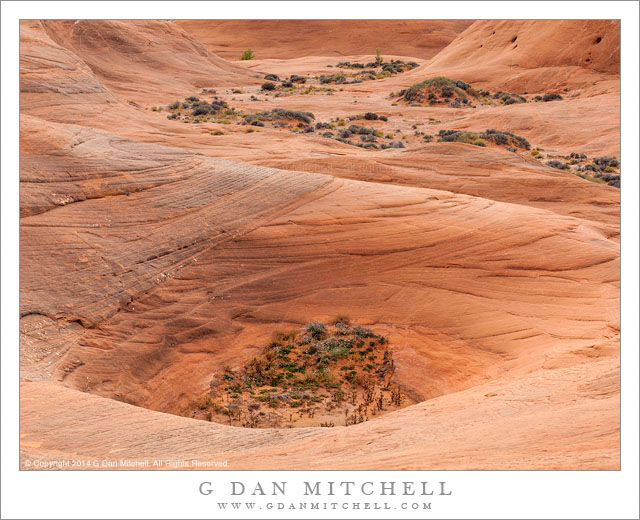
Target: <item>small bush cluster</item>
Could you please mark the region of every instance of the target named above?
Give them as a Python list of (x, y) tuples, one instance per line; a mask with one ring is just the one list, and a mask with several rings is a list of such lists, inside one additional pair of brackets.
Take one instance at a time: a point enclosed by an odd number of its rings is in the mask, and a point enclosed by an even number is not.
[(392, 141), (388, 143), (382, 143), (380, 146), (381, 149), (388, 149), (392, 148), (401, 149), (406, 147), (402, 141)]
[(336, 65), (338, 68), (361, 69), (369, 69), (382, 68), (383, 71), (388, 71), (395, 75), (417, 67), (419, 65), (415, 62), (405, 62), (401, 60), (392, 60), (386, 63), (381, 57), (373, 62), (369, 62), (365, 64), (361, 63), (352, 63), (348, 61), (340, 62)]
[(486, 143), (476, 132), (449, 130), (444, 129), (439, 131), (439, 142), (459, 142), (467, 144), (472, 144), (478, 146), (485, 147)]
[(379, 116), (378, 114), (370, 112), (368, 112), (364, 114), (363, 118), (366, 120), (379, 120), (386, 121), (388, 120), (386, 116)]
[(471, 106), (470, 96), (477, 99), (479, 98), (478, 92), (473, 89), (470, 84), (460, 80), (454, 80), (444, 77), (435, 77), (414, 85), (397, 93), (404, 101), (412, 105), (419, 105), (428, 104), (431, 106), (442, 103), (451, 104), (452, 107), (456, 108), (466, 105)]
[(551, 160), (546, 163), (550, 167), (562, 170), (568, 170), (570, 169), (570, 165), (557, 160)]
[(273, 74), (266, 74), (264, 77), (265, 80), (270, 81), (281, 81), (279, 77), (277, 75)]
[(214, 100), (209, 103), (202, 101), (198, 101), (194, 102), (191, 106), (193, 110), (191, 115), (197, 116), (201, 115), (205, 115), (218, 112), (223, 109), (229, 108), (229, 105), (225, 101), (221, 100), (216, 97)]
[(556, 93), (546, 93), (542, 98), (542, 102), (547, 102), (557, 100), (561, 100), (563, 99), (561, 95)]
[[(588, 180), (600, 182), (605, 182), (609, 185), (615, 187), (620, 188), (620, 175), (615, 169), (620, 167), (620, 163), (617, 158), (604, 156), (593, 158), (592, 163), (581, 165), (577, 164), (576, 169), (577, 175)], [(577, 159), (586, 159), (586, 154), (571, 154), (572, 160), (572, 164), (577, 163)]]
[(321, 75), (318, 79), (323, 83), (347, 84), (358, 83), (368, 80), (375, 80), (387, 78), (413, 69), (419, 65), (414, 62), (405, 62), (401, 60), (392, 60), (386, 63), (381, 57), (377, 57), (375, 62), (364, 63), (352, 63), (347, 61), (338, 63), (337, 67), (342, 68), (354, 69), (358, 71), (347, 76), (343, 74)]
[(414, 85), (396, 94), (392, 93), (390, 97), (401, 96), (403, 100), (411, 105), (418, 106), (427, 104), (433, 106), (444, 103), (453, 108), (469, 107), (474, 106), (473, 101), (483, 104), (497, 104), (508, 105), (527, 102), (526, 98), (518, 94), (500, 91), (493, 94), (486, 90), (475, 90), (472, 85), (461, 80), (455, 80), (445, 77), (435, 77)]
[(273, 422), (262, 410), (263, 405), (271, 410), (269, 415), (275, 417), (276, 427), (283, 418), (290, 426), (293, 419), (292, 409), (299, 409), (298, 417), (306, 416), (311, 419), (316, 411), (322, 413), (323, 419), (334, 410), (336, 418), (345, 417), (345, 425), (368, 421), (368, 414), (377, 415), (387, 407), (398, 408), (404, 399), (398, 387), (390, 383), (394, 373), (392, 353), (387, 346), (387, 338), (357, 325), (351, 328), (348, 316), (338, 315), (331, 327), (322, 322), (310, 322), (303, 331), (283, 330), (274, 332), (267, 347), (239, 370), (226, 367), (223, 373), (213, 377), (207, 394), (192, 404), (193, 415), (213, 420), (213, 415), (225, 417), (230, 423), (247, 427), (274, 426)]
[(526, 103), (526, 98), (517, 94), (509, 93), (500, 91), (492, 95), (493, 99), (499, 100), (502, 104), (507, 105), (523, 103)]
[(272, 82), (266, 81), (268, 82), (263, 83), (261, 87), (262, 90), (267, 91), (271, 91), (275, 89), (276, 87), (276, 85)]
[(612, 187), (620, 188), (620, 175), (615, 175), (607, 173), (603, 174), (596, 174), (595, 177), (601, 179), (606, 182), (609, 186), (614, 186)]
[[(231, 111), (227, 102), (215, 96), (211, 102), (206, 102), (195, 96), (189, 96), (182, 102), (176, 101), (168, 105), (168, 109), (172, 111), (181, 109), (186, 110), (191, 110), (191, 116), (199, 118), (213, 114), (217, 114), (224, 110)], [(182, 112), (175, 112), (166, 117), (171, 120), (182, 119)], [(194, 120), (196, 123), (198, 120)]]
[(289, 82), (294, 83), (306, 83), (306, 78), (303, 76), (292, 74), (289, 78)]
[(254, 121), (274, 121), (282, 119), (289, 120), (294, 120), (309, 125), (315, 117), (313, 113), (288, 110), (277, 108), (271, 110), (247, 115), (244, 118), (245, 124), (253, 124)]
[(499, 145), (510, 145), (518, 148), (522, 148), (529, 151), (531, 147), (527, 139), (507, 131), (501, 131), (493, 129), (488, 129), (480, 136), (484, 139), (490, 140)]
[(483, 133), (479, 133), (468, 131), (448, 130), (444, 129), (439, 131), (439, 142), (458, 142), (475, 145), (476, 146), (485, 147), (487, 141), (491, 141), (498, 145), (514, 149), (518, 148), (528, 150), (530, 149), (530, 143), (525, 138), (516, 135), (510, 132), (492, 129), (488, 129)]
[(604, 156), (602, 157), (598, 157), (593, 159), (593, 163), (602, 169), (609, 167), (618, 168), (620, 164), (616, 157), (608, 157)]
[(320, 75), (318, 78), (321, 84), (349, 84), (362, 83), (363, 80), (359, 78), (353, 79), (349, 79), (343, 74), (333, 74), (331, 75)]

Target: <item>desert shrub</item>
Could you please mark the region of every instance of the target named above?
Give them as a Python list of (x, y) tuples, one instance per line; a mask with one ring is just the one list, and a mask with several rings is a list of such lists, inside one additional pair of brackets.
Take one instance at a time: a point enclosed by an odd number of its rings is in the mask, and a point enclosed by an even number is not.
[(330, 76), (323, 75), (319, 76), (319, 81), (323, 84), (331, 83), (340, 84), (344, 84), (348, 83), (346, 76), (341, 74), (328, 75)]
[(293, 83), (306, 83), (306, 79), (305, 77), (293, 74), (293, 75), (290, 76), (289, 81)]
[(318, 340), (323, 339), (326, 334), (327, 328), (326, 324), (322, 322), (312, 322), (307, 325), (306, 331), (310, 333), (313, 339)]
[(376, 48), (376, 52), (375, 63), (376, 65), (380, 65), (383, 63), (383, 59), (380, 53), (380, 49), (378, 48)]
[(296, 120), (310, 125), (312, 119), (315, 119), (314, 113), (294, 111), (277, 108), (268, 111), (260, 112), (244, 116), (245, 123), (251, 123), (254, 121), (272, 121), (278, 119)]
[(596, 177), (600, 178), (605, 181), (605, 182), (610, 183), (613, 181), (618, 181), (618, 183), (620, 179), (620, 175), (614, 175), (607, 173), (604, 174), (596, 175)]
[(168, 108), (172, 110), (180, 108), (181, 104), (180, 101), (175, 101), (175, 102), (169, 105)]
[(350, 323), (350, 319), (348, 315), (344, 314), (337, 314), (333, 321), (333, 324), (337, 326), (348, 326)]
[(493, 98), (501, 101), (505, 105), (509, 105), (519, 103), (525, 103), (526, 99), (520, 95), (501, 91), (500, 91), (492, 95)]
[(340, 68), (365, 69), (365, 64), (361, 63), (352, 63), (347, 61), (345, 62), (339, 62), (336, 66)]
[(362, 338), (369, 338), (376, 337), (376, 336), (371, 329), (365, 328), (360, 326), (356, 326), (351, 330), (352, 334)]
[(369, 120), (378, 120), (379, 118), (379, 117), (376, 113), (368, 112), (364, 114), (364, 119)]
[(526, 150), (530, 150), (531, 146), (527, 139), (507, 131), (501, 131), (493, 129), (487, 129), (480, 137), (484, 139), (491, 140), (499, 144), (506, 145), (510, 144), (519, 148), (523, 148)]
[(546, 164), (551, 167), (562, 170), (569, 170), (570, 166), (567, 164), (557, 160), (551, 160), (546, 162)]
[(428, 101), (430, 105), (434, 106), (437, 102), (438, 95), (444, 98), (460, 98), (456, 100), (462, 104), (468, 104), (468, 99), (467, 94), (477, 98), (479, 94), (468, 84), (460, 80), (456, 81), (440, 76), (413, 85), (407, 89), (400, 91), (399, 95), (403, 97), (404, 101), (414, 104), (419, 104)]
[(561, 100), (563, 99), (561, 95), (556, 93), (547, 93), (542, 97), (542, 101), (546, 102), (556, 100)]
[(540, 154), (541, 153), (537, 150), (533, 150), (532, 152), (531, 150), (531, 155), (535, 157), (535, 156), (539, 156)]
[(444, 130), (440, 130), (439, 135), (438, 133), (441, 142), (454, 142), (457, 140), (457, 136), (463, 133), (460, 131), (451, 130), (447, 130), (443, 129)]
[(506, 146), (519, 148), (530, 149), (530, 144), (526, 139), (509, 132), (505, 132), (492, 129), (487, 129), (483, 134), (478, 134), (474, 132), (442, 129), (439, 133), (439, 142), (459, 142), (468, 144), (472, 144), (476, 146), (485, 147), (487, 139), (501, 146)]
[(245, 50), (241, 56), (240, 60), (244, 61), (251, 60), (255, 59), (255, 56), (251, 48), (249, 48)]
[(216, 136), (224, 135), (224, 132), (220, 130), (216, 130), (211, 132), (211, 135)]
[(275, 89), (276, 87), (277, 86), (273, 83), (268, 81), (264, 83), (263, 83), (261, 87), (261, 89), (267, 91), (271, 91)]
[(264, 79), (270, 81), (280, 81), (280, 79), (277, 75), (273, 74), (268, 74), (264, 76)]
[(200, 101), (199, 97), (191, 96), (186, 98), (185, 97), (185, 101), (192, 102), (196, 102)]
[(349, 340), (331, 338), (321, 344), (320, 348), (323, 352), (325, 356), (331, 360), (338, 358), (342, 358), (348, 355), (353, 344), (353, 342)]
[(192, 114), (193, 116), (206, 115), (210, 113), (211, 109), (208, 105), (204, 104), (205, 105), (197, 105), (193, 110)]
[(454, 93), (454, 89), (449, 86), (444, 86), (443, 88), (442, 86), (441, 93), (442, 97), (446, 98), (450, 98), (453, 97)]
[(569, 157), (573, 159), (574, 158), (579, 160), (588, 158), (586, 154), (576, 153), (571, 152)]
[(598, 157), (593, 159), (593, 163), (597, 165), (602, 169), (609, 167), (615, 167), (615, 168), (619, 167), (619, 161), (614, 157), (608, 157), (604, 156), (602, 157)]
[(281, 83), (282, 87), (287, 88), (291, 88), (293, 87), (293, 83), (290, 81), (286, 80)]
[(167, 119), (173, 120), (178, 119), (179, 115), (178, 113), (174, 113), (167, 116)]
[(381, 115), (379, 116), (379, 120), (387, 122), (388, 120), (387, 116)]

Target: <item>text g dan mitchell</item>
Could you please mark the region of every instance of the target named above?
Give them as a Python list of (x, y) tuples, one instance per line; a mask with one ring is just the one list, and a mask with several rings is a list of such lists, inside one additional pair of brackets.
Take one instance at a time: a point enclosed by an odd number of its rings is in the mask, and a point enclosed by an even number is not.
[[(366, 496), (447, 496), (452, 494), (447, 485), (446, 481), (431, 482), (427, 481), (366, 481), (362, 482), (350, 481), (314, 481), (293, 482), (296, 495), (302, 494), (306, 496), (350, 496), (360, 494)], [(223, 484), (221, 489), (218, 484), (215, 489), (211, 482), (204, 481), (199, 484), (199, 493), (206, 496), (286, 496), (289, 489), (289, 483), (285, 481), (253, 482), (231, 481)]]

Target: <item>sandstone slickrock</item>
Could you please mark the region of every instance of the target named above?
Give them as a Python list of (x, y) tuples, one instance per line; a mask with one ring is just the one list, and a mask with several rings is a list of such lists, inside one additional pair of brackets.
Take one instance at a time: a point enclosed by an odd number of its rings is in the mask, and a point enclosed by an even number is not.
[[(275, 108), (313, 112), (318, 122), (372, 111), (389, 116), (384, 130), (413, 136), (415, 122), (434, 135), (445, 128), (478, 131), (496, 127), (523, 135), (550, 154), (619, 155), (619, 22), (535, 21), (406, 23), (383, 53), (419, 58), (421, 66), (396, 76), (316, 93), (269, 97), (259, 91), (264, 73), (314, 75), (336, 61), (356, 54), (353, 35), (337, 22), (309, 23), (309, 37), (298, 47), (283, 37), (265, 59), (251, 63), (229, 62), (213, 53), (226, 44), (230, 55), (253, 41), (235, 25), (226, 22), (24, 21), (21, 25), (20, 310), (21, 354), (21, 451), (23, 457), (227, 459), (231, 469), (619, 469), (619, 402), (620, 274), (619, 189), (551, 168), (527, 153), (461, 143), (413, 142), (405, 149), (370, 151), (326, 138), (265, 125), (250, 134), (242, 124), (167, 120), (166, 105), (212, 87), (239, 111), (254, 112)], [(189, 406), (224, 366), (240, 367), (258, 352), (274, 329), (330, 319), (340, 312), (390, 338), (396, 364), (395, 382), (418, 403), (355, 426), (330, 428), (248, 429), (190, 419)], [(569, 91), (560, 102), (459, 109), (392, 105), (389, 94), (438, 74), (477, 83), (477, 88)], [(273, 22), (244, 22), (240, 25), (264, 35), (273, 30)], [(310, 52), (331, 26), (337, 36)], [(423, 35), (440, 34), (433, 45), (421, 44)]]

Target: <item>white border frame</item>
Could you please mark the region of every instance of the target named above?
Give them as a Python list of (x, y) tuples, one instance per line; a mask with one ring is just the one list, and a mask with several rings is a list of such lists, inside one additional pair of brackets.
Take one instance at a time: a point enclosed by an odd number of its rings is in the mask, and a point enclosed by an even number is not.
[[(358, 518), (419, 517), (450, 518), (638, 518), (638, 140), (638, 2), (392, 2), (138, 2), (2, 2), (2, 179), (2, 308), (2, 518), (204, 518), (229, 517), (298, 518), (303, 514), (309, 518), (346, 517)], [(622, 152), (625, 174), (622, 183), (622, 295), (621, 312), (622, 334), (622, 471), (566, 471), (343, 472), (121, 472), (18, 472), (19, 415), (18, 390), (18, 254), (19, 176), (18, 47), (20, 18), (142, 18), (167, 19), (197, 16), (207, 18), (213, 18), (292, 19), (326, 18), (389, 19), (419, 18), (446, 19), (461, 13), (470, 19), (539, 18), (622, 19)], [(304, 480), (341, 481), (346, 480), (447, 481), (453, 496), (433, 498), (430, 512), (345, 510), (310, 512), (272, 510), (221, 512), (215, 506), (221, 495), (205, 497), (197, 493), (200, 482), (207, 480), (218, 490), (228, 489), (229, 480), (257, 481), (286, 480), (292, 486)], [(367, 499), (383, 502), (384, 496)]]

